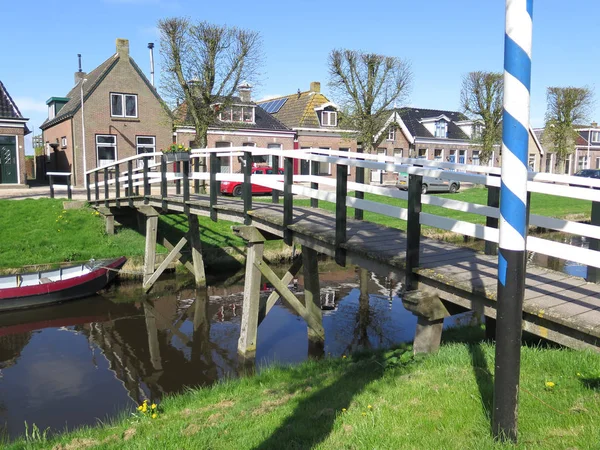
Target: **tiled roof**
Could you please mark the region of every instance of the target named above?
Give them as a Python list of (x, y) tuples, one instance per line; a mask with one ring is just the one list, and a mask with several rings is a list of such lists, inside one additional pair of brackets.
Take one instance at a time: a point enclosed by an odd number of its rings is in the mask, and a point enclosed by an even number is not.
[(2, 82), (0, 80), (0, 118), (17, 119), (27, 119), (23, 117), (17, 106), (12, 99), (9, 94)]
[[(278, 112), (271, 114), (277, 119), (290, 128), (321, 128), (320, 121), (314, 109), (330, 101), (321, 93), (310, 91), (306, 91), (291, 95), (279, 97), (288, 99)], [(269, 102), (276, 99), (272, 98), (263, 102), (259, 102), (259, 104)], [(323, 129), (337, 129), (337, 127), (323, 127)]]
[[(217, 119), (213, 123), (210, 127), (212, 129), (235, 129), (254, 130), (277, 131), (291, 131), (290, 129), (254, 102), (242, 102), (239, 97), (235, 96), (231, 98), (230, 103), (237, 105), (255, 106), (255, 123), (249, 123), (223, 122)], [(193, 120), (189, 112), (185, 103), (180, 105), (174, 115), (180, 119), (177, 122), (181, 125), (193, 126)], [(219, 104), (219, 98), (214, 102)], [(186, 116), (182, 119), (182, 116)]]
[[(40, 127), (42, 130), (46, 129), (71, 117), (79, 110), (81, 102), (80, 89), (80, 85), (78, 82), (70, 91), (66, 96), (69, 100), (61, 109), (57, 115), (53, 119), (44, 121)], [(84, 77), (88, 80), (83, 84), (84, 102), (104, 78), (116, 64), (119, 59), (119, 54), (114, 54)]]
[(435, 136), (424, 126), (420, 123), (423, 119), (430, 118), (434, 118), (443, 115), (447, 116), (452, 121), (448, 123), (447, 134), (447, 139), (469, 140), (469, 137), (454, 123), (460, 121), (469, 119), (463, 114), (456, 111), (437, 110), (418, 108), (414, 108), (405, 107), (396, 110), (412, 136), (422, 138), (430, 138), (435, 139)]

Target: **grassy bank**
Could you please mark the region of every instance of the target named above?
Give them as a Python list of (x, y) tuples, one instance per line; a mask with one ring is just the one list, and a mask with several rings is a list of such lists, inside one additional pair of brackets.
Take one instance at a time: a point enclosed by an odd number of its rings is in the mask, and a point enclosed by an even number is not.
[[(0, 244), (0, 269), (17, 268), (24, 266), (113, 257), (124, 255), (138, 258), (139, 263), (144, 252), (144, 237), (131, 228), (118, 227), (115, 236), (106, 236), (102, 218), (89, 208), (64, 210), (62, 200), (50, 199), (17, 201), (0, 200), (0, 229), (4, 231)], [(235, 269), (244, 258), (244, 241), (231, 233), (232, 222), (224, 221), (213, 222), (207, 218), (200, 217), (201, 237), (207, 264), (218, 264), (223, 268), (230, 266)], [(572, 217), (582, 220), (589, 218), (591, 202), (537, 194), (532, 194), (531, 213), (563, 218)], [(173, 244), (188, 230), (187, 223), (184, 215), (161, 215), (159, 229)], [(481, 224), (485, 223), (485, 217), (428, 205), (423, 206), (425, 212)], [(472, 203), (485, 204), (487, 200), (487, 190), (473, 187), (455, 194), (440, 195)], [(270, 260), (283, 259), (291, 252), (281, 241), (270, 241), (265, 244), (265, 257)], [(364, 212), (365, 220), (404, 230), (407, 222), (379, 214)], [(365, 199), (407, 208), (405, 201), (366, 193)], [(422, 234), (446, 238), (450, 233), (424, 226)], [(334, 212), (335, 204), (321, 201), (320, 207)], [(296, 206), (309, 206), (310, 200), (295, 199)], [(270, 197), (256, 197), (254, 201), (270, 201)], [(349, 207), (349, 217), (353, 216), (354, 210)]]
[[(46, 448), (209, 449), (358, 449), (369, 448), (392, 449), (478, 449), (513, 448), (495, 443), (490, 435), (490, 418), (492, 406), (494, 345), (480, 341), (481, 327), (447, 332), (445, 343), (437, 354), (415, 360), (408, 349), (400, 349), (310, 361), (295, 367), (264, 368), (259, 375), (226, 382), (167, 399), (158, 405), (158, 417), (153, 419), (132, 408), (119, 419), (100, 427), (84, 428), (42, 443), (43, 437), (14, 443), (10, 448)], [(519, 420), (520, 442), (516, 448), (533, 449), (597, 448), (600, 441), (600, 355), (555, 348), (523, 347)]]

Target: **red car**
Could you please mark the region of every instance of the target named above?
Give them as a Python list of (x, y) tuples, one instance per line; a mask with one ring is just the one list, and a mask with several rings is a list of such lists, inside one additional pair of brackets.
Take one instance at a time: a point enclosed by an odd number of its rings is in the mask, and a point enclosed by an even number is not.
[[(221, 181), (221, 193), (236, 196), (241, 196), (243, 183), (236, 181)], [(275, 173), (272, 167), (266, 166), (259, 167), (252, 167), (252, 174), (262, 175), (273, 174)], [(254, 184), (251, 185), (252, 194), (262, 193), (267, 194), (272, 192), (271, 188)], [(278, 169), (277, 173), (283, 176), (284, 172), (283, 169)]]

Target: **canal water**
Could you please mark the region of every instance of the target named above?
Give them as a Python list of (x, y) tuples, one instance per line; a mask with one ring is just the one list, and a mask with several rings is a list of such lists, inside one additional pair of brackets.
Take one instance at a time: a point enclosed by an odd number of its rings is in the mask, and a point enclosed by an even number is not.
[[(135, 406), (145, 398), (158, 402), (166, 394), (181, 392), (187, 387), (209, 385), (224, 377), (234, 377), (249, 369), (238, 361), (237, 352), (242, 306), (243, 274), (239, 273), (212, 285), (205, 294), (181, 287), (190, 278), (174, 277), (159, 282), (148, 298), (143, 295), (139, 282), (120, 283), (100, 295), (51, 307), (4, 313), (0, 317), (0, 424), (5, 439), (12, 439), (24, 433), (26, 423), (54, 432), (98, 423), (122, 411), (134, 411)], [(360, 300), (360, 269), (340, 267), (325, 262), (320, 267), (323, 320), (326, 336), (324, 357), (336, 357), (363, 348), (387, 347), (413, 339), (417, 319), (405, 310), (397, 295), (400, 285), (395, 280), (367, 273), (368, 302)], [(271, 363), (297, 363), (309, 357), (306, 324), (294, 311), (279, 302), (271, 311), (259, 328), (256, 361), (257, 370)], [(446, 327), (471, 321), (470, 314), (447, 320)], [(303, 279), (299, 276), (298, 287), (300, 297)]]

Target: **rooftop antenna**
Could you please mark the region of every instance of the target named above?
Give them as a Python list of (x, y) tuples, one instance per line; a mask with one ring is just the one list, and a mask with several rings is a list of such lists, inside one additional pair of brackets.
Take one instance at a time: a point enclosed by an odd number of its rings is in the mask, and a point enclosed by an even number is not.
[(148, 47), (150, 54), (150, 69), (151, 81), (150, 79), (153, 88), (155, 84), (154, 79), (154, 62), (153, 53), (154, 43), (150, 42), (152, 43), (148, 43)]
[(77, 54), (78, 58), (78, 65), (79, 67), (78, 72), (82, 72), (82, 67), (81, 54)]

